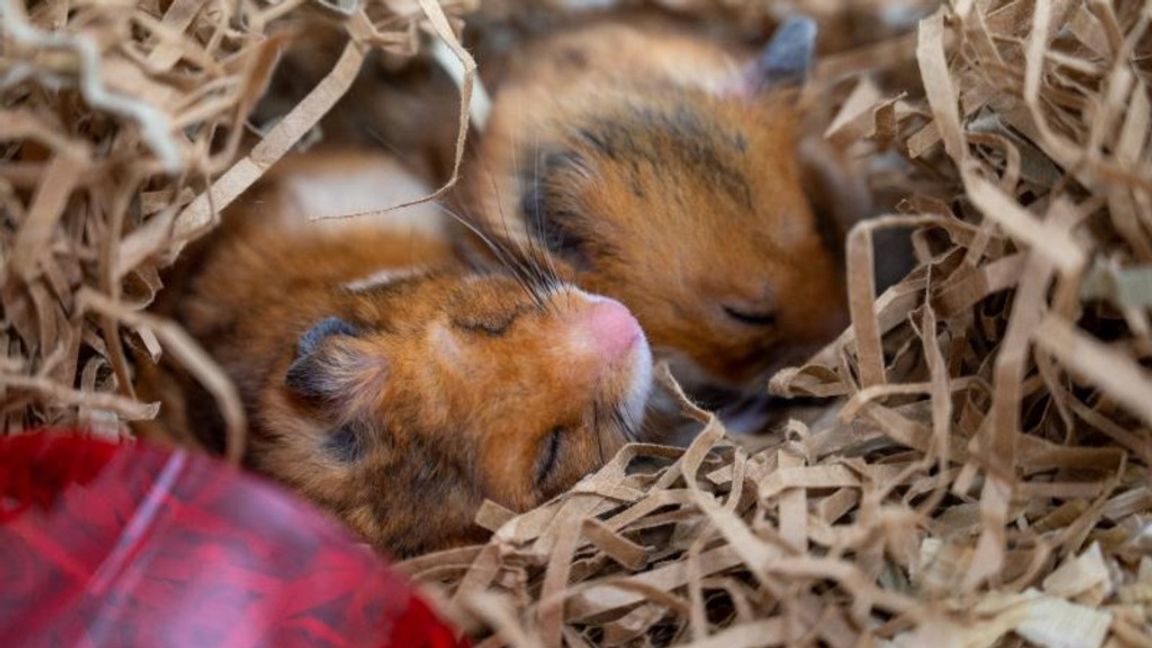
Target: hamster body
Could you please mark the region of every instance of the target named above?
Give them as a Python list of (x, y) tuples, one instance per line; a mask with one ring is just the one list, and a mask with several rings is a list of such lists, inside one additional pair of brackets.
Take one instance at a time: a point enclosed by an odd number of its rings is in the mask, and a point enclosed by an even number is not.
[(543, 246), (560, 259), (574, 284), (619, 299), (637, 315), (657, 354), (670, 359), (678, 377), (687, 384), (740, 388), (766, 378), (769, 371), (798, 360), (835, 336), (847, 322), (844, 281), (838, 253), (845, 214), (822, 214), (829, 168), (806, 163), (801, 155), (795, 94), (772, 75), (796, 73), (787, 41), (760, 59), (671, 28), (639, 27), (616, 21), (579, 28), (550, 37), (516, 59), (495, 92), (493, 109), (465, 190), (481, 221), (512, 239)]
[(420, 193), (419, 184), (385, 159), (352, 155), (312, 154), (280, 166), (259, 192), (226, 218), (219, 234), (205, 245), (186, 289), (178, 297), (177, 317), (220, 363), (238, 387), (250, 419), (248, 463), (338, 514), (354, 529), (381, 548), (401, 557), (482, 538), (472, 520), (484, 498), (521, 511), (557, 494), (600, 465), (637, 432), (651, 381), (651, 356), (641, 328), (623, 305), (558, 282), (538, 281), (504, 272), (484, 273), (464, 266), (434, 225), (438, 212), (427, 206), (402, 219), (386, 213), (378, 221), (308, 222), (320, 204), (353, 204), (359, 196), (383, 208)]

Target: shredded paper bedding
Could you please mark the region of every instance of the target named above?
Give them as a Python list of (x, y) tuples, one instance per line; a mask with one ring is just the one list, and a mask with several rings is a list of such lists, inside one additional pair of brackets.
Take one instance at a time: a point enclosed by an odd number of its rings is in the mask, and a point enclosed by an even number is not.
[[(796, 9), (817, 17), (828, 38), (804, 98), (828, 110), (823, 136), (858, 157), (890, 212), (854, 227), (846, 244), (852, 326), (807, 363), (778, 373), (769, 387), (777, 395), (827, 398), (827, 415), (809, 424), (793, 419), (752, 450), (726, 435), (721, 422), (681, 397), (682, 408), (703, 430), (689, 449), (634, 444), (555, 501), (519, 516), (489, 502), (477, 522), (494, 532), (488, 544), (450, 550), (400, 563), (480, 645), (911, 646), (1152, 646), (1152, 370), (1152, 153), (1149, 149), (1152, 4), (1121, 0), (955, 0), (942, 6), (920, 2), (666, 1), (673, 10), (754, 29)], [(469, 106), (476, 66), (458, 39), (474, 3), (425, 0), (0, 2), (0, 410), (5, 435), (45, 425), (83, 426), (110, 438), (129, 438), (134, 424), (155, 419), (159, 405), (137, 396), (136, 376), (164, 353), (186, 368), (216, 397), (229, 427), (229, 457), (243, 455), (244, 412), (228, 379), (178, 326), (145, 311), (161, 286), (158, 272), (218, 222), (220, 212), (304, 137), (346, 92), (372, 50), (410, 57), (439, 40), (461, 67), (460, 106)], [(341, 25), (348, 39), (333, 68), (307, 96), (266, 130), (246, 123), (284, 49), (311, 20)], [(874, 234), (890, 227), (911, 230), (917, 270), (879, 295), (873, 286)], [(481, 11), (516, 12), (517, 2), (479, 2)], [(458, 167), (469, 111), (461, 109), (455, 162)], [(557, 1), (555, 11), (571, 11), (586, 3)], [(660, 381), (675, 394), (679, 389), (665, 371)]]

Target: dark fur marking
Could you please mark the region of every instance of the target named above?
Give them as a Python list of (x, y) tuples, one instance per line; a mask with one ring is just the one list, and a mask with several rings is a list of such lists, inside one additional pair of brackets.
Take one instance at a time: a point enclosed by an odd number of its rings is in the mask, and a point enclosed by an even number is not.
[[(387, 467), (388, 475), (373, 480), (378, 483), (391, 483), (395, 485), (391, 493), (372, 498), (370, 503), (374, 516), (387, 527), (392, 519), (426, 519), (428, 515), (427, 507), (442, 502), (450, 502), (450, 512), (460, 500), (480, 502), (474, 477), (470, 476), (469, 463), (461, 463), (444, 456), (442, 447), (433, 452), (419, 439), (420, 435), (408, 434), (406, 443), (394, 449), (398, 461)], [(428, 528), (418, 528), (394, 535), (389, 546), (390, 552), (402, 557), (423, 553), (429, 545), (429, 536), (435, 537), (437, 529), (430, 524)], [(446, 438), (433, 433), (427, 438)]]
[(598, 120), (595, 127), (578, 129), (580, 139), (615, 161), (626, 161), (638, 172), (640, 162), (645, 162), (655, 168), (666, 168), (672, 164), (684, 167), (707, 184), (730, 196), (742, 207), (752, 211), (752, 194), (748, 180), (740, 170), (729, 162), (723, 151), (745, 153), (749, 142), (742, 134), (731, 132), (721, 125), (711, 123), (689, 107), (681, 105), (671, 111), (658, 110), (648, 106), (633, 106), (626, 118)]
[(319, 401), (331, 400), (337, 388), (329, 375), (329, 368), (326, 362), (315, 354), (311, 354), (302, 357), (293, 362), (285, 374), (284, 383), (286, 387), (299, 396), (308, 400)]
[(549, 208), (549, 200), (546, 189), (538, 183), (528, 186), (522, 198), (521, 209), (533, 234), (542, 239), (549, 251), (567, 256), (578, 252), (583, 243), (582, 239), (574, 234), (563, 221), (573, 215), (568, 212), (559, 212)]
[(538, 488), (542, 486), (551, 473), (557, 462), (564, 432), (562, 427), (558, 426), (551, 429), (547, 435), (541, 440), (541, 446), (537, 461), (535, 483)]
[(559, 171), (577, 171), (587, 173), (587, 162), (580, 154), (574, 151), (563, 151), (561, 152), (551, 152), (544, 156), (544, 167), (546, 175)]
[(692, 167), (737, 200), (743, 206), (751, 210), (751, 192), (747, 180), (741, 172), (727, 163), (720, 154), (719, 150), (731, 148), (739, 150), (739, 137), (728, 133), (717, 125), (706, 126), (699, 115), (685, 106), (680, 106), (671, 117), (668, 131), (671, 136), (687, 144), (677, 149), (683, 154), (682, 159)]
[[(532, 234), (541, 240), (549, 251), (560, 255), (579, 266), (587, 267), (589, 261), (586, 248), (587, 241), (576, 230), (580, 215), (571, 210), (560, 207), (563, 197), (555, 195), (552, 189), (557, 174), (572, 173), (587, 173), (586, 163), (578, 153), (567, 151), (545, 155), (544, 167), (539, 175), (526, 178), (523, 184), (525, 189), (521, 198), (520, 209)], [(606, 139), (602, 143), (608, 147)]]
[(616, 148), (613, 144), (610, 134), (603, 132), (594, 132), (588, 129), (580, 129), (578, 132), (581, 139), (590, 144), (599, 151), (609, 157), (614, 159), (617, 157)]
[(361, 459), (366, 451), (364, 440), (358, 430), (353, 425), (347, 424), (336, 429), (325, 440), (323, 444), (324, 451), (337, 460), (346, 463), (352, 463)]

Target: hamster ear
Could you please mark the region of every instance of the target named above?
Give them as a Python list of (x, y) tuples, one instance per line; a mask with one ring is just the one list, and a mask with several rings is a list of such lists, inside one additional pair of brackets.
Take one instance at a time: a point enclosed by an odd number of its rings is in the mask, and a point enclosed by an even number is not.
[(300, 337), (297, 346), (297, 356), (286, 372), (284, 379), (285, 386), (294, 393), (308, 400), (331, 402), (353, 398), (359, 395), (379, 391), (387, 374), (388, 361), (371, 342), (364, 340), (360, 328), (333, 316), (317, 322)]
[(779, 26), (754, 63), (750, 65), (745, 74), (745, 84), (748, 92), (755, 94), (783, 87), (800, 85), (804, 81), (812, 62), (818, 25), (808, 16), (790, 16)]
[(328, 317), (316, 323), (303, 334), (298, 341), (297, 348), (297, 358), (314, 353), (324, 340), (334, 336), (356, 337), (361, 333), (357, 327), (346, 321), (337, 317)]

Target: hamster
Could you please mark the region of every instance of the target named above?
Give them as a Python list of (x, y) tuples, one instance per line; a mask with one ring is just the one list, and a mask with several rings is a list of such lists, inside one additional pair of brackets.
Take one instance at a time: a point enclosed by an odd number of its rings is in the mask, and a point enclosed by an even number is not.
[(247, 465), (282, 482), (344, 519), (350, 527), (384, 551), (403, 557), (484, 538), (472, 519), (485, 498), (517, 511), (526, 510), (562, 492), (607, 461), (624, 442), (637, 438), (652, 379), (652, 359), (646, 339), (634, 316), (617, 301), (591, 294), (551, 277), (544, 269), (517, 265), (481, 270), (464, 263), (436, 221), (441, 214), (430, 206), (363, 219), (311, 222), (327, 205), (332, 214), (394, 205), (428, 190), (389, 159), (367, 154), (310, 153), (282, 163), (242, 205), (226, 214), (223, 228), (200, 249), (185, 288), (173, 300), (178, 319), (234, 380), (250, 419)]
[(743, 390), (764, 385), (770, 373), (811, 353), (836, 336), (848, 322), (841, 252), (846, 228), (868, 210), (868, 195), (834, 154), (802, 137), (796, 87), (809, 66), (815, 33), (813, 22), (794, 18), (784, 24), (759, 56), (738, 52), (680, 29), (609, 21), (573, 29), (548, 37), (514, 59), (495, 92), (490, 119), (478, 144), (464, 190), (474, 218), (518, 245), (546, 247), (567, 279), (587, 290), (616, 298), (634, 312), (658, 356), (669, 359), (676, 376), (699, 394), (710, 388)]

